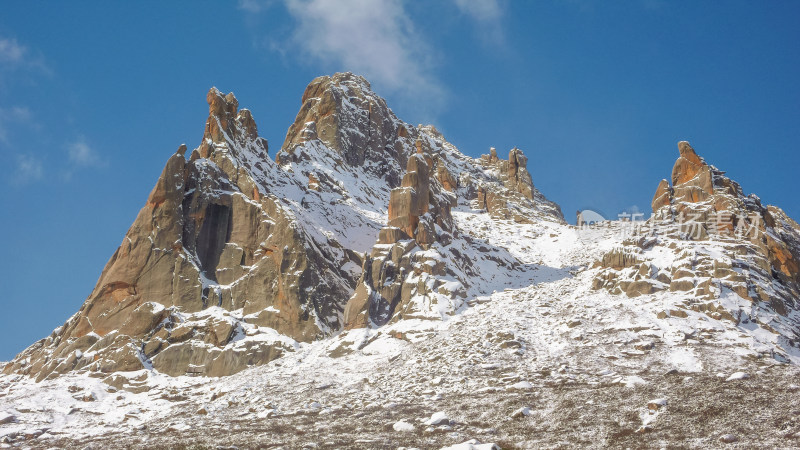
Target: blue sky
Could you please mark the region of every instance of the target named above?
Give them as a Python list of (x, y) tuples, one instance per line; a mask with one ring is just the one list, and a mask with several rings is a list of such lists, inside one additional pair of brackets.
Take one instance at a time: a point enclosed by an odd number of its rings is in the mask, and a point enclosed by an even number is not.
[(800, 2), (790, 1), (558, 1), (444, 0), (421, 2), (378, 0), (249, 0), (234, 2), (8, 2), (0, 16), (0, 190), (3, 290), (0, 320), (0, 360), (6, 360), (59, 325), (79, 308), (140, 208), (169, 156), (184, 142), (191, 148), (199, 144), (207, 114), (205, 95), (211, 85), (236, 94), (242, 107), (250, 108), (274, 156), (296, 114), (304, 87), (315, 76), (346, 70), (364, 74), (400, 117), (411, 123), (433, 123), (464, 152), (474, 157), (494, 146), (504, 153), (514, 145), (526, 151), (534, 183), (573, 220), (576, 209), (591, 208), (612, 216), (623, 210), (648, 210), (658, 180), (669, 176), (679, 140), (689, 140), (700, 154), (768, 203), (780, 205), (795, 219), (800, 218), (800, 201), (796, 184), (800, 142)]

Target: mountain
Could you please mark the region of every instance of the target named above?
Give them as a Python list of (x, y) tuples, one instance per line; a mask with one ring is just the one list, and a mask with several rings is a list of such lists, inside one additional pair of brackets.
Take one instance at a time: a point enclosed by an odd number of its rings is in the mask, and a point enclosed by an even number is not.
[[(201, 144), (186, 159), (183, 145), (171, 156), (142, 210), (100, 276), (99, 281), (79, 312), (45, 339), (28, 348), (3, 370), (7, 373), (21, 373), (41, 379), (75, 370), (108, 373), (148, 368), (171, 375), (198, 374), (221, 377), (269, 361), (295, 349), (299, 343), (321, 339), (342, 330), (346, 303), (362, 277), (362, 266), (371, 274), (377, 255), (367, 255), (389, 213), (390, 223), (403, 207), (406, 233), (395, 233), (390, 240), (421, 257), (420, 249), (452, 255), (458, 272), (437, 267), (428, 288), (406, 292), (404, 299), (428, 297), (432, 290), (453, 289), (434, 309), (453, 315), (469, 294), (474, 296), (525, 272), (517, 261), (501, 249), (460, 236), (449, 217), (449, 207), (479, 201), (496, 216), (528, 220), (536, 216), (563, 223), (559, 208), (537, 192), (525, 167), (526, 159), (519, 149), (512, 150), (510, 163), (493, 156), (477, 161), (463, 155), (432, 127), (414, 127), (399, 120), (363, 78), (346, 73), (312, 80), (303, 95), (301, 108), (273, 162), (249, 110), (239, 108), (235, 97), (212, 88), (208, 94), (209, 114)], [(476, 264), (507, 267), (512, 273), (501, 270), (479, 271)], [(482, 279), (480, 275), (500, 273), (498, 280)], [(414, 242), (403, 240), (416, 233)]]
[(728, 320), (740, 326), (757, 327), (767, 331), (762, 337), (771, 345), (771, 356), (787, 362), (800, 346), (800, 226), (776, 206), (763, 206), (759, 198), (752, 194), (745, 197), (739, 184), (725, 176), (723, 172), (699, 157), (689, 143), (684, 141), (678, 144), (679, 156), (673, 168), (671, 182), (665, 179), (659, 183), (652, 202), (653, 217), (597, 262), (596, 266), (602, 268), (593, 284), (595, 288), (604, 288), (615, 294), (625, 294), (631, 297), (667, 291), (671, 310), (666, 307), (660, 314), (686, 316), (686, 310), (698, 311), (712, 318)]
[(534, 185), (527, 164), (536, 152), (512, 148), (505, 159), (493, 148), (477, 159), (465, 156), (432, 126), (412, 126), (400, 120), (362, 77), (341, 73), (314, 79), (302, 94), (301, 107), (280, 149), (272, 151), (258, 133), (252, 113), (213, 87), (208, 94), (209, 116), (201, 143), (190, 152), (183, 145), (170, 157), (148, 199), (78, 313), (4, 366), (0, 381), (0, 445), (46, 447), (207, 447), (366, 448), (717, 447), (725, 445), (784, 448), (797, 446), (800, 428), (796, 405), (800, 356), (800, 226), (778, 208), (764, 205), (682, 141), (670, 179), (661, 180), (652, 201), (654, 215), (646, 221), (609, 221), (579, 227), (567, 225), (558, 206), (546, 199)]

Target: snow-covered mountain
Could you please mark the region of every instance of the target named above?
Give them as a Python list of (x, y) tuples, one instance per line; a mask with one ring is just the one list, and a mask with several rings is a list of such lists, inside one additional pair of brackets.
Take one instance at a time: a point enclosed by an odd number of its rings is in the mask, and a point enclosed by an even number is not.
[(233, 97), (212, 88), (208, 95), (210, 111), (202, 143), (187, 156), (185, 145), (170, 157), (154, 189), (82, 308), (65, 324), (6, 364), (0, 377), (0, 433), (2, 445), (71, 446), (86, 444), (143, 446), (216, 445), (346, 448), (449, 447), (464, 448), (716, 446), (735, 441), (746, 446), (791, 447), (800, 437), (800, 418), (793, 412), (800, 355), (800, 227), (775, 206), (766, 207), (681, 142), (671, 181), (662, 181), (653, 200), (654, 217), (645, 222), (608, 222), (580, 228), (566, 224), (559, 208), (533, 186), (524, 152), (514, 147), (503, 160), (494, 148), (477, 160), (464, 155), (431, 126), (412, 126), (398, 119), (362, 77), (344, 73), (314, 79), (303, 94), (301, 109), (273, 158), (252, 117)]
[[(428, 263), (445, 249), (459, 272), (438, 268), (428, 289), (407, 294), (443, 314), (454, 314), (467, 298), (506, 285), (511, 278), (525, 278), (526, 271), (506, 250), (472, 240), (451, 226), (449, 207), (489, 198), (493, 215), (562, 222), (560, 211), (533, 187), (521, 150), (513, 150), (511, 163), (502, 163), (494, 154), (487, 162), (464, 156), (432, 127), (413, 127), (399, 120), (363, 78), (348, 73), (314, 79), (303, 95), (301, 110), (273, 161), (248, 109), (239, 110), (236, 98), (212, 88), (207, 97), (210, 111), (202, 143), (186, 159), (184, 145), (169, 159), (156, 186), (80, 311), (49, 337), (31, 346), (4, 369), (6, 373), (18, 372), (41, 379), (76, 370), (105, 373), (150, 368), (169, 375), (200, 374), (212, 376), (228, 375), (253, 365), (264, 364), (303, 343), (329, 337), (343, 329), (343, 311), (362, 274), (362, 267), (386, 219), (393, 187), (414, 195), (417, 209), (406, 213), (410, 235), (419, 221), (431, 242), (417, 247), (406, 233), (393, 237), (411, 252), (424, 246)], [(429, 222), (428, 203), (448, 214), (442, 223)], [(453, 289), (449, 299), (436, 298), (431, 306), (427, 297), (444, 285)], [(399, 185), (410, 177), (432, 188), (424, 191)], [(394, 200), (396, 209), (407, 208), (409, 199)], [(419, 169), (405, 174), (403, 169), (418, 161)]]

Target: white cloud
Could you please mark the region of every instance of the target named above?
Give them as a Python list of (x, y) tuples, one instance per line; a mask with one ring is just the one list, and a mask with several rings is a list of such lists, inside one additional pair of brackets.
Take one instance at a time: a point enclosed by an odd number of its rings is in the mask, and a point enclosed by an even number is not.
[(501, 20), (503, 16), (503, 8), (499, 0), (453, 0), (455, 5), (461, 13), (471, 18), (478, 26), (478, 31), (485, 42), (499, 45), (503, 43), (504, 37)]
[(8, 135), (10, 126), (14, 124), (22, 124), (33, 125), (33, 116), (31, 112), (27, 107), (14, 106), (7, 108), (0, 107), (0, 142), (8, 144)]
[(44, 172), (42, 164), (40, 160), (31, 155), (26, 154), (17, 156), (17, 164), (11, 180), (16, 184), (25, 184), (36, 181), (42, 178)]
[(51, 71), (45, 63), (44, 59), (40, 55), (36, 54), (20, 43), (14, 38), (0, 36), (0, 88), (4, 88), (7, 80), (12, 73), (21, 71), (27, 75), (34, 73), (52, 75)]
[(71, 163), (78, 167), (99, 167), (104, 165), (97, 154), (82, 138), (68, 145), (68, 156)]
[(453, 0), (460, 11), (465, 14), (478, 21), (488, 22), (497, 21), (502, 17), (502, 8), (497, 0)]
[(9, 116), (17, 120), (26, 122), (32, 120), (32, 114), (29, 108), (25, 107), (15, 106), (9, 109), (8, 112)]
[(443, 92), (430, 69), (432, 52), (421, 38), (407, 14), (401, 0), (285, 0), (287, 10), (298, 23), (292, 34), (291, 42), (306, 56), (338, 71), (350, 71), (363, 75), (382, 89), (402, 92), (418, 99), (438, 101)]
[(256, 14), (266, 10), (270, 8), (273, 2), (272, 0), (238, 0), (238, 8), (247, 12)]
[(13, 65), (22, 63), (24, 59), (27, 49), (18, 43), (16, 39), (4, 38), (0, 38), (0, 64), (7, 65)]

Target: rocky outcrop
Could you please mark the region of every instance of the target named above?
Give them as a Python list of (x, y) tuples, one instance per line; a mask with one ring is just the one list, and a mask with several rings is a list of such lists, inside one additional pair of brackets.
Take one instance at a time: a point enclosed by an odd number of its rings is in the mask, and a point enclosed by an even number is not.
[(516, 147), (510, 150), (508, 160), (499, 159), (496, 149), (492, 147), (489, 154), (480, 156), (480, 161), (484, 168), (492, 172), (508, 190), (530, 200), (533, 200), (533, 192), (534, 188), (530, 174), (527, 169), (527, 158), (522, 151)]
[(441, 288), (444, 282), (418, 283), (409, 283), (409, 274), (444, 275), (445, 271), (443, 262), (432, 255), (426, 255), (414, 249), (429, 250), (434, 244), (447, 245), (452, 241), (454, 230), (450, 210), (456, 198), (443, 187), (433, 167), (433, 157), (423, 152), (421, 143), (417, 142), (417, 153), (409, 158), (407, 168), (401, 186), (392, 190), (390, 198), (387, 226), (381, 229), (377, 245), (365, 260), (362, 278), (353, 296), (346, 305), (344, 319), (345, 329), (384, 325), (395, 316), (395, 310), (408, 310), (412, 297), (422, 290), (433, 290), (440, 294), (466, 296), (462, 285), (452, 291)]
[[(388, 107), (384, 99), (374, 94), (368, 81), (362, 77), (348, 73), (338, 73), (332, 76), (318, 77), (309, 84), (302, 97), (302, 105), (293, 124), (289, 128), (281, 151), (276, 156), (278, 164), (285, 164), (303, 158), (303, 150), (309, 142), (318, 141), (336, 155), (337, 164), (344, 164), (377, 174), (392, 188), (399, 185), (401, 175), (417, 134), (415, 129), (399, 120)], [(382, 161), (390, 162), (380, 167), (377, 163)]]
[[(667, 291), (684, 295), (686, 308), (737, 321), (755, 321), (800, 342), (800, 265), (800, 227), (781, 210), (775, 206), (764, 207), (756, 195), (745, 196), (740, 186), (715, 167), (706, 163), (687, 142), (679, 142), (679, 156), (672, 170), (671, 184), (666, 180), (660, 181), (653, 198), (653, 217), (636, 230), (623, 248), (613, 250), (595, 264), (600, 269), (593, 283), (594, 288), (634, 297), (649, 292)], [(741, 300), (730, 300), (727, 293), (732, 293)]]
[(451, 206), (455, 204), (455, 197), (443, 193), (449, 191), (441, 184), (441, 179), (452, 180), (446, 168), (441, 165), (435, 169), (432, 157), (424, 153), (420, 142), (417, 142), (417, 153), (408, 159), (407, 169), (400, 187), (391, 190), (388, 212), (388, 226), (381, 230), (379, 242), (383, 244), (392, 244), (401, 239), (413, 239), (425, 249), (436, 242), (436, 226), (448, 232), (452, 231), (452, 219), (450, 213)]
[(669, 205), (673, 202), (673, 191), (669, 183), (666, 179), (662, 179), (657, 188), (655, 193), (651, 204), (653, 211), (657, 211), (663, 207)]
[(681, 141), (678, 145), (680, 155), (675, 164), (672, 171), (673, 201), (679, 204), (688, 203), (693, 203), (704, 201), (714, 193), (711, 167), (701, 158), (696, 153), (687, 141)]
[[(513, 220), (520, 223), (530, 223), (533, 218), (517, 206), (533, 203), (545, 204), (533, 184), (530, 174), (527, 169), (527, 158), (521, 150), (516, 147), (510, 150), (508, 160), (499, 159), (495, 148), (490, 148), (490, 154), (480, 156), (479, 161), (483, 168), (494, 177), (495, 183), (478, 183), (476, 203), (477, 208), (485, 210), (498, 219)], [(560, 209), (557, 205), (553, 204), (554, 214), (563, 219)]]
[(430, 154), (418, 140), (416, 154), (410, 157), (401, 186), (391, 191), (387, 225), (380, 230), (378, 242), (364, 261), (361, 280), (345, 308), (344, 319), (345, 329), (383, 326), (404, 319), (438, 320), (453, 314), (466, 304), (468, 298), (484, 293), (498, 282), (504, 287), (512, 286), (516, 278), (524, 277), (528, 269), (505, 251), (460, 233), (452, 219), (451, 208), (458, 204), (457, 197), (446, 188), (451, 177), (444, 167), (443, 154)]
[[(800, 273), (797, 269), (800, 258), (800, 248), (787, 243), (783, 240), (794, 241), (794, 229), (790, 220), (778, 207), (764, 207), (756, 195), (745, 196), (739, 184), (725, 176), (723, 172), (707, 164), (695, 152), (688, 142), (683, 141), (678, 144), (680, 155), (673, 168), (671, 188), (662, 181), (655, 194), (652, 207), (657, 219), (678, 222), (681, 230), (688, 238), (698, 240), (736, 238), (745, 239), (750, 245), (754, 245), (781, 281), (795, 285), (800, 284)], [(778, 221), (776, 215), (782, 217)]]

